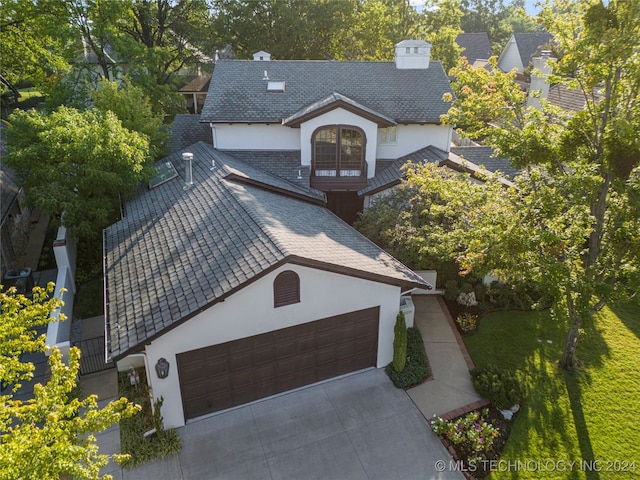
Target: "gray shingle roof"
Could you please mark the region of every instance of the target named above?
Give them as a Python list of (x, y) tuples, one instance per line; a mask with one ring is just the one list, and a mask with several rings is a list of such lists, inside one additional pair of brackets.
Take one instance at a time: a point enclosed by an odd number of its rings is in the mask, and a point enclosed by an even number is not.
[(516, 42), (523, 66), (526, 69), (528, 65), (532, 62), (532, 57), (539, 53), (542, 47), (550, 43), (553, 38), (550, 33), (542, 32), (537, 33), (514, 33), (513, 35)]
[(482, 33), (461, 33), (456, 38), (456, 42), (463, 50), (460, 56), (465, 56), (469, 64), (473, 65), (476, 60), (481, 59), (489, 59), (491, 55), (491, 47), (488, 35), (485, 31)]
[[(424, 284), (420, 277), (371, 242), (322, 206), (227, 178), (231, 172), (249, 173), (250, 166), (239, 166), (242, 162), (214, 150), (212, 146), (201, 142), (187, 148), (194, 154), (192, 187), (184, 191), (182, 179), (171, 180), (151, 190), (142, 190), (137, 198), (126, 204), (126, 217), (104, 230), (105, 278), (110, 347), (113, 358), (118, 359), (140, 348), (149, 341), (221, 300), (283, 263), (292, 262), (398, 285), (411, 287)], [(177, 152), (162, 161), (171, 161), (183, 178), (181, 152)], [(211, 159), (216, 160), (216, 169), (210, 171)]]
[(439, 163), (447, 159), (448, 153), (433, 146), (429, 146), (399, 158), (387, 164), (386, 168), (378, 173), (370, 180), (368, 186), (358, 191), (359, 196), (370, 195), (388, 188), (399, 183), (405, 176), (405, 172), (401, 169), (407, 162), (411, 161), (415, 163), (428, 163), (432, 162)]
[[(264, 62), (240, 60), (219, 60), (216, 65), (203, 111), (201, 122), (280, 122), (306, 107), (326, 98), (334, 92), (344, 95), (353, 101), (400, 123), (440, 123), (440, 116), (448, 111), (449, 104), (442, 100), (443, 93), (452, 91), (449, 82), (439, 62), (431, 61), (428, 69), (397, 69), (394, 62), (281, 61)], [(267, 92), (267, 81), (263, 80), (265, 71), (270, 81), (286, 81), (285, 91), (280, 93)]]
[(208, 125), (200, 122), (200, 115), (186, 114), (176, 114), (174, 121), (170, 128), (170, 137), (172, 152), (180, 150), (188, 146), (201, 141), (208, 143), (212, 143), (212, 132)]
[(499, 172), (503, 175), (511, 179), (518, 175), (519, 170), (512, 166), (508, 158), (498, 158), (494, 157), (494, 152), (492, 148), (488, 146), (467, 146), (465, 147), (452, 147), (451, 152), (462, 157), (468, 161), (476, 165), (485, 167), (490, 172), (494, 173)]

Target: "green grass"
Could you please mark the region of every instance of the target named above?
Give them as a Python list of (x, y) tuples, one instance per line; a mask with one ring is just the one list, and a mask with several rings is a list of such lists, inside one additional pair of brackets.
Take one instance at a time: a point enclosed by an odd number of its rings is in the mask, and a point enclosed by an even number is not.
[[(555, 464), (549, 462), (549, 469), (522, 468), (518, 471), (505, 467), (491, 475), (491, 479), (537, 478), (614, 479), (638, 478), (640, 474), (640, 347), (640, 317), (637, 306), (625, 306), (612, 309), (606, 308), (596, 315), (594, 326), (580, 337), (577, 354), (582, 363), (578, 371), (569, 374), (556, 366), (561, 353), (566, 329), (546, 312), (500, 312), (489, 315), (482, 319), (478, 333), (464, 340), (476, 367), (490, 364), (520, 370), (526, 374), (526, 398), (514, 425), (502, 457), (505, 462), (590, 461), (601, 471), (587, 471), (576, 464), (571, 471), (557, 472), (549, 471)], [(635, 462), (635, 472), (614, 471), (624, 465), (606, 462)]]

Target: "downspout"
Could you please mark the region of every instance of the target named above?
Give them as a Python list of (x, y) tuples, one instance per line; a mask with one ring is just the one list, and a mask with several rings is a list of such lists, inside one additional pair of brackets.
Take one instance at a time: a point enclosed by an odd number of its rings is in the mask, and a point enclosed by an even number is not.
[(216, 128), (214, 127), (214, 123), (210, 122), (209, 125), (211, 129), (212, 133), (212, 143), (214, 148), (216, 148), (217, 141), (216, 134)]

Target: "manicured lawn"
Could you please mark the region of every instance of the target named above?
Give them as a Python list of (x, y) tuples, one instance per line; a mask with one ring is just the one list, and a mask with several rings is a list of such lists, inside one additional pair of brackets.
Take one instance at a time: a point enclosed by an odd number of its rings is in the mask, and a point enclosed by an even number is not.
[[(517, 418), (503, 454), (499, 470), (491, 475), (491, 479), (536, 478), (616, 479), (640, 478), (640, 310), (636, 305), (605, 309), (597, 315), (595, 326), (582, 335), (578, 347), (578, 356), (583, 362), (578, 372), (569, 374), (555, 366), (563, 348), (565, 329), (546, 312), (503, 312), (491, 314), (482, 319), (478, 333), (464, 340), (476, 367), (491, 363), (525, 372), (527, 377), (527, 397)], [(566, 466), (575, 459), (572, 471), (549, 471)], [(594, 467), (592, 472), (580, 467), (579, 463), (584, 460)], [(620, 472), (625, 466), (630, 469), (635, 461), (635, 471)]]

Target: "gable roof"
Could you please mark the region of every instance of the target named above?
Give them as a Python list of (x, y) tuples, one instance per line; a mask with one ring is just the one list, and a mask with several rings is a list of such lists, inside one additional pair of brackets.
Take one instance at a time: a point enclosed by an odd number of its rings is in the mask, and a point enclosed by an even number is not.
[[(428, 69), (397, 69), (394, 62), (348, 62), (303, 60), (266, 62), (242, 60), (219, 60), (216, 65), (201, 118), (201, 122), (246, 122), (279, 123), (306, 108), (327, 98), (335, 92), (380, 115), (388, 117), (398, 123), (440, 123), (440, 116), (448, 111), (449, 103), (442, 100), (444, 92), (452, 92), (448, 79), (439, 62), (431, 61)], [(268, 92), (264, 72), (269, 81), (286, 82), (285, 92)]]
[(378, 173), (370, 180), (368, 186), (358, 191), (358, 196), (371, 195), (399, 184), (406, 175), (402, 168), (408, 161), (421, 164), (434, 162), (439, 163), (447, 159), (448, 153), (433, 146), (429, 146), (399, 158), (391, 162), (385, 169)]
[(301, 109), (281, 122), (285, 125), (295, 127), (310, 119), (337, 108), (342, 108), (355, 113), (376, 123), (382, 127), (396, 126), (396, 122), (391, 118), (370, 109), (347, 97), (336, 92), (332, 92), (329, 96)]
[(523, 68), (527, 68), (532, 61), (533, 56), (539, 53), (541, 47), (550, 43), (553, 38), (551, 34), (546, 32), (540, 32), (536, 33), (514, 33), (513, 37), (517, 45), (519, 54), (522, 62)]
[(194, 78), (186, 84), (179, 89), (178, 91), (182, 93), (192, 93), (207, 92), (209, 87), (211, 77), (208, 75), (199, 75)]
[(481, 33), (462, 33), (457, 36), (455, 42), (463, 49), (460, 56), (465, 56), (469, 64), (473, 65), (478, 59), (488, 60), (491, 56), (491, 46), (488, 35), (485, 31)]
[(170, 128), (170, 136), (171, 150), (176, 151), (200, 141), (207, 143), (212, 143), (212, 132), (207, 124), (200, 123), (200, 115), (188, 114), (176, 114), (173, 122)]
[[(269, 179), (266, 173), (248, 183), (241, 178), (257, 173), (238, 160), (217, 151), (210, 145), (201, 142), (188, 148), (193, 154), (193, 186), (185, 190), (179, 178), (169, 181), (151, 190), (141, 191), (138, 197), (126, 205), (126, 216), (104, 230), (106, 316), (111, 354), (116, 360), (142, 348), (145, 344), (222, 300), (285, 263), (293, 263), (404, 287), (426, 287), (421, 278), (323, 207), (287, 193), (281, 179)], [(181, 154), (186, 149), (163, 159), (174, 163), (178, 172), (183, 172)], [(280, 185), (275, 192), (268, 183)], [(210, 170), (212, 160), (216, 161), (216, 169)]]

